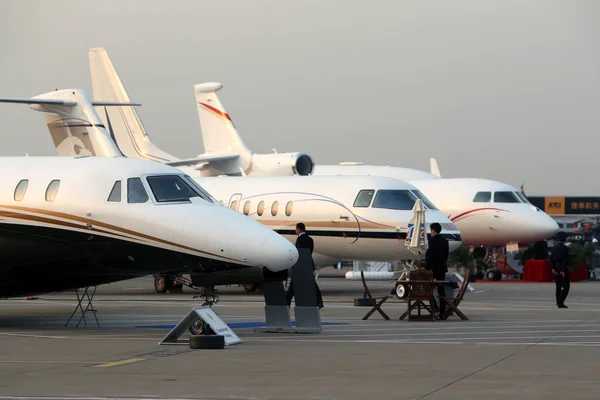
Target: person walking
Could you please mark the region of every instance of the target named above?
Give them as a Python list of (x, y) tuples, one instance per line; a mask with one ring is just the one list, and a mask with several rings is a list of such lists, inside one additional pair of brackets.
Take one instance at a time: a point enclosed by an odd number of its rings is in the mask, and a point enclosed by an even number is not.
[[(302, 248), (306, 248), (310, 250), (312, 267), (314, 272), (315, 268), (314, 260), (312, 260), (312, 255), (314, 248), (314, 242), (312, 238), (306, 233), (306, 229), (305, 224), (300, 222), (296, 225), (296, 229), (297, 239), (295, 244), (298, 249)], [(293, 279), (291, 279), (288, 290), (286, 295), (287, 301), (288, 306), (291, 306), (291, 301), (294, 296), (294, 292)], [(315, 278), (314, 282), (317, 299), (317, 304), (320, 309), (324, 307), (321, 293)]]
[[(442, 229), (440, 224), (436, 222), (430, 225), (431, 234), (431, 238), (429, 242), (429, 246), (425, 258), (425, 269), (433, 271), (434, 280), (444, 281), (448, 270), (447, 265), (447, 261), (449, 253), (449, 248), (448, 241), (440, 234)], [(444, 314), (446, 309), (446, 305), (443, 299), (445, 296), (445, 289), (444, 285), (436, 285), (437, 287), (439, 299), (439, 312), (438, 317)]]
[(551, 265), (555, 280), (556, 290), (555, 294), (556, 298), (556, 304), (558, 308), (568, 308), (564, 303), (568, 295), (570, 288), (570, 273), (568, 267), (569, 253), (569, 249), (565, 244), (567, 236), (565, 232), (559, 232), (558, 237), (559, 243), (553, 248), (551, 256)]

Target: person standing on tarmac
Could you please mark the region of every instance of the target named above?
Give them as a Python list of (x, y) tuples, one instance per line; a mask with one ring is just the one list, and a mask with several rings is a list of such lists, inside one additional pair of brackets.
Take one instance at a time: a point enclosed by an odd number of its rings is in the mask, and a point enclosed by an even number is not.
[[(433, 271), (434, 279), (440, 281), (444, 281), (447, 271), (447, 261), (449, 254), (449, 247), (448, 242), (441, 234), (441, 226), (438, 222), (430, 224), (431, 237), (425, 259), (425, 269)], [(445, 297), (445, 289), (443, 285), (437, 285), (439, 300), (439, 316), (444, 314), (446, 307), (443, 297)]]
[(568, 308), (564, 303), (568, 295), (570, 288), (570, 273), (568, 267), (569, 249), (565, 244), (567, 236), (565, 232), (559, 232), (558, 237), (559, 243), (553, 248), (551, 256), (551, 267), (555, 278), (556, 292), (555, 294), (556, 298), (556, 303), (558, 308)]
[[(306, 229), (305, 224), (300, 222), (296, 225), (296, 229), (297, 239), (295, 244), (297, 248), (307, 248), (310, 250), (312, 266), (313, 266), (313, 272), (315, 269), (315, 265), (312, 259), (312, 255), (314, 248), (314, 242), (312, 238), (306, 233)], [(292, 280), (291, 278), (288, 290), (286, 294), (287, 302), (288, 306), (291, 306), (291, 301), (294, 296), (293, 278)], [(317, 304), (320, 309), (324, 307), (321, 293), (316, 281), (314, 281), (317, 299)]]

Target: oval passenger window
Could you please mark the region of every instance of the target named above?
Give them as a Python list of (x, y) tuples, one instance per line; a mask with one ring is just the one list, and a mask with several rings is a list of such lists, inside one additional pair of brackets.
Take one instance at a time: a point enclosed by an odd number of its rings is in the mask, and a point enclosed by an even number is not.
[(265, 205), (264, 201), (260, 201), (257, 208), (257, 212), (258, 216), (262, 216), (264, 212)]
[(48, 202), (53, 202), (55, 199), (57, 195), (60, 184), (60, 180), (52, 180), (48, 186), (45, 195), (45, 200)]
[(17, 185), (14, 192), (14, 201), (22, 201), (26, 193), (28, 186), (28, 180), (26, 179), (22, 179)]

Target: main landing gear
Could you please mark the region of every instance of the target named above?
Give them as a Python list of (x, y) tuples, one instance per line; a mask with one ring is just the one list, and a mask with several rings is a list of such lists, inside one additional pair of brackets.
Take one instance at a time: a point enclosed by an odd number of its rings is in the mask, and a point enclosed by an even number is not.
[(258, 284), (250, 283), (248, 284), (243, 284), (242, 286), (244, 287), (245, 291), (249, 293), (253, 293), (261, 290), (262, 285)]
[(165, 274), (161, 275), (154, 275), (154, 286), (157, 293), (177, 292), (181, 292), (184, 285), (189, 286), (186, 281), (182, 276), (176, 275), (170, 275)]

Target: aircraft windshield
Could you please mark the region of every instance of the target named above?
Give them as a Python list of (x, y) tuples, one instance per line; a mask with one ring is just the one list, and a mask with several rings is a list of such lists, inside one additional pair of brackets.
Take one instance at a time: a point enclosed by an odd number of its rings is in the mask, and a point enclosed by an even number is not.
[(186, 175), (184, 177), (187, 182), (200, 193), (202, 198), (207, 201), (212, 203), (216, 203), (217, 201), (203, 188), (193, 179), (190, 176)]
[(374, 190), (361, 190), (357, 196), (354, 202), (353, 206), (356, 207), (369, 207), (370, 204), (375, 192)]
[(505, 192), (495, 192), (494, 195), (494, 202), (499, 203), (520, 203), (521, 201), (517, 195), (513, 192), (507, 191), (503, 191)]
[(423, 203), (428, 209), (433, 210), (438, 210), (436, 206), (420, 191), (418, 190), (412, 190), (411, 192), (420, 199), (421, 199)]
[(158, 202), (175, 202), (188, 201), (193, 197), (199, 197), (204, 198), (200, 193), (180, 176), (178, 175), (161, 175), (157, 176), (150, 176), (146, 178), (149, 185), (155, 197)]
[(518, 192), (514, 192), (519, 198), (522, 202), (528, 204), (530, 203), (527, 199), (522, 193)]
[(376, 194), (372, 206), (374, 208), (379, 208), (399, 210), (412, 210), (417, 199), (416, 195), (407, 190), (379, 190)]

